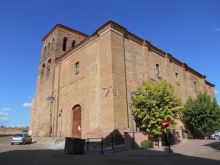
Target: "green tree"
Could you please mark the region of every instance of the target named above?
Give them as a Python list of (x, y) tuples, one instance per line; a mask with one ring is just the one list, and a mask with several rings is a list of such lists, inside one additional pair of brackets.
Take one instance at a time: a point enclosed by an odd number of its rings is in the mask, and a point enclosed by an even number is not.
[(199, 93), (197, 97), (193, 99), (194, 98), (190, 97), (189, 98), (184, 106), (183, 111), (183, 120), (187, 129), (190, 131), (193, 136), (193, 138), (200, 138), (207, 137), (213, 133), (218, 129), (220, 129), (220, 110), (218, 105), (215, 99), (211, 99), (211, 97), (206, 93)]
[(167, 81), (161, 80), (162, 81), (154, 82), (144, 82), (142, 86), (138, 87), (136, 94), (133, 98), (133, 108), (134, 106), (133, 114), (137, 125), (140, 129), (141, 130), (149, 134), (154, 135), (160, 135), (162, 134), (164, 130), (161, 125), (161, 121), (164, 119), (168, 120), (170, 124), (168, 128), (169, 131), (169, 129), (174, 127), (175, 123), (175, 119), (177, 119), (179, 115), (178, 116), (181, 104), (180, 100), (174, 92), (173, 88), (172, 87)]

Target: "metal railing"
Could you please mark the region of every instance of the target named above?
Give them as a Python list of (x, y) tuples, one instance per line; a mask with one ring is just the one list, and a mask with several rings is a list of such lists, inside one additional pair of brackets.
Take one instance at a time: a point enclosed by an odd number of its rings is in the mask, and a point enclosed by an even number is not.
[(96, 143), (97, 146), (97, 143), (101, 143), (101, 148), (100, 146), (101, 150), (101, 153), (103, 156), (104, 152), (104, 147), (103, 143), (104, 139), (102, 138), (87, 138), (86, 141), (86, 146), (87, 152), (89, 152), (91, 148), (90, 147), (91, 144), (89, 143)]
[(92, 148), (90, 147), (93, 145), (97, 146), (95, 147), (100, 146), (100, 151), (103, 156), (104, 152), (104, 148), (106, 147), (110, 147), (110, 151), (111, 149), (113, 153), (115, 149), (115, 138), (112, 133), (109, 140), (109, 138), (107, 139), (102, 138), (104, 137), (100, 138), (87, 138), (86, 141), (86, 148), (87, 152), (90, 152)]

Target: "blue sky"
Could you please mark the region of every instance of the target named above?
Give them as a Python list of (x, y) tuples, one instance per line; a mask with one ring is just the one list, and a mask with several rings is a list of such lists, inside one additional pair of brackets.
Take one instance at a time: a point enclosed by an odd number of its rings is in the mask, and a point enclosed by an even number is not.
[(218, 103), (220, 103), (220, 98), (218, 93), (220, 92), (220, 30), (220, 1), (216, 0), (120, 0), (105, 0), (97, 0), (89, 1), (82, 0), (78, 1), (68, 0), (38, 0), (34, 1), (28, 0), (1, 0), (0, 5), (0, 53), (1, 59), (0, 72), (0, 125), (3, 124), (7, 126), (24, 126), (29, 125), (31, 99), (35, 96), (36, 78), (40, 58), (41, 44), (41, 40), (55, 24), (60, 23), (69, 26), (85, 33), (90, 34), (107, 21), (113, 20), (127, 28), (131, 32), (142, 38), (146, 39), (163, 50), (170, 53), (196, 70), (206, 75), (208, 80), (216, 85), (215, 90), (217, 94)]

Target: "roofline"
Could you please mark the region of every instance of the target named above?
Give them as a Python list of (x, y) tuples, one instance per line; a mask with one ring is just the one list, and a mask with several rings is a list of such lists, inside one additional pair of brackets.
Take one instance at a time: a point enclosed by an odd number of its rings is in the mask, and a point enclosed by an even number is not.
[(71, 28), (61, 24), (56, 24), (42, 39), (43, 42), (50, 34), (52, 34), (58, 27), (64, 29), (68, 31), (73, 32), (79, 35), (86, 37), (88, 37), (88, 35), (86, 34)]
[[(173, 62), (174, 62), (179, 65), (185, 68), (185, 70), (190, 71), (199, 77), (203, 79), (207, 78), (206, 77), (206, 75), (204, 75), (194, 69), (190, 67), (185, 63), (182, 62), (173, 56), (169, 53), (167, 53), (149, 42), (149, 41), (143, 39), (128, 31), (127, 30), (127, 29), (122, 26), (118, 24), (113, 21), (108, 21), (105, 25), (109, 23), (111, 23), (122, 30), (124, 30), (124, 33), (126, 37), (130, 38), (130, 37), (134, 40), (140, 44), (145, 44), (150, 50), (155, 52), (159, 54), (161, 56), (165, 58), (166, 57)], [(211, 83), (206, 80), (209, 85), (213, 87), (215, 86), (215, 85)], [(99, 27), (101, 28), (97, 28), (100, 29), (104, 26)]]
[(127, 29), (126, 28), (111, 20), (108, 21), (104, 24), (99, 27), (95, 32), (96, 33), (97, 33), (104, 28), (109, 25), (111, 25), (112, 28), (116, 28), (115, 29), (120, 31), (121, 32), (127, 31)]
[(93, 33), (93, 34), (89, 36), (83, 40), (78, 44), (77, 45), (66, 52), (59, 57), (58, 57), (54, 60), (57, 62), (61, 61), (67, 57), (68, 57), (69, 52), (70, 52), (80, 47), (80, 46), (91, 38), (95, 36), (96, 34), (97, 33)]
[(215, 85), (206, 80), (205, 79), (205, 83), (210, 86), (213, 87), (215, 87)]
[[(59, 60), (62, 60), (63, 57), (71, 51), (84, 43), (89, 40), (92, 36), (99, 35), (99, 31), (100, 31), (109, 25), (113, 28), (123, 33), (124, 37), (131, 39), (135, 41), (140, 44), (147, 46), (149, 50), (153, 51), (157, 53), (161, 56), (165, 58), (167, 58), (171, 61), (174, 62), (180, 66), (184, 67), (186, 69), (184, 70), (190, 71), (199, 77), (203, 79), (207, 78), (206, 77), (206, 76), (200, 73), (194, 69), (190, 67), (185, 63), (182, 62), (173, 56), (171, 54), (164, 51), (155, 46), (148, 41), (143, 39), (128, 31), (126, 28), (111, 20), (107, 22), (99, 27), (94, 33), (90, 35), (85, 39), (81, 42), (75, 47), (71, 49), (60, 57), (59, 56)], [(205, 80), (206, 84), (210, 85), (212, 87), (216, 86), (215, 85), (206, 80)], [(76, 30), (72, 29), (73, 30), (75, 31)], [(59, 23), (58, 25), (60, 25)], [(63, 24), (62, 26), (64, 26)], [(69, 29), (71, 29), (70, 27)]]

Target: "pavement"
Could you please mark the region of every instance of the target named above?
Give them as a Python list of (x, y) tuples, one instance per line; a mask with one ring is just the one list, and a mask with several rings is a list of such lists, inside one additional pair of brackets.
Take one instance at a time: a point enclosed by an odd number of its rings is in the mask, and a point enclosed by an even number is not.
[(87, 153), (83, 155), (76, 155), (64, 154), (63, 147), (64, 144), (61, 143), (55, 146), (35, 143), (28, 145), (10, 145), (10, 138), (4, 137), (4, 138), (0, 137), (0, 165), (12, 165), (16, 164), (31, 165), (68, 165), (72, 164), (83, 165), (135, 165), (149, 164), (162, 165), (192, 165), (196, 164), (203, 165), (220, 165), (220, 141), (208, 140), (185, 140), (181, 143), (177, 145), (171, 146), (172, 154), (167, 153), (167, 148), (159, 148), (148, 150), (126, 150), (126, 149), (114, 152), (109, 151), (104, 153), (104, 155), (101, 155), (100, 152)]

